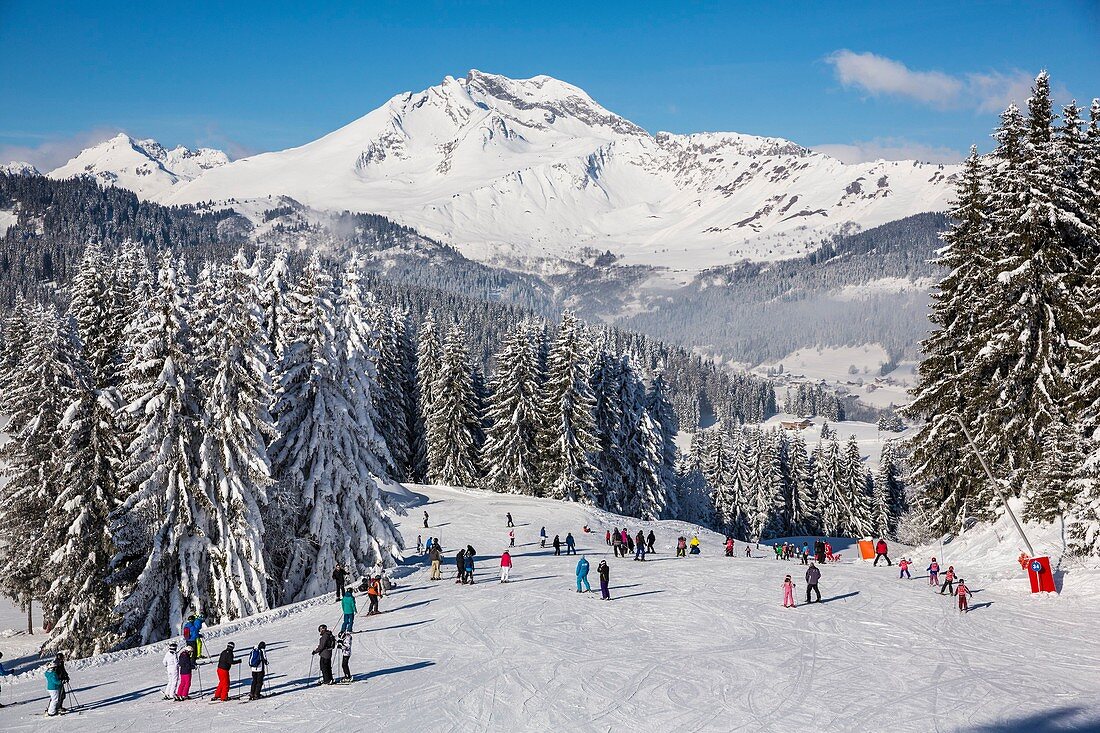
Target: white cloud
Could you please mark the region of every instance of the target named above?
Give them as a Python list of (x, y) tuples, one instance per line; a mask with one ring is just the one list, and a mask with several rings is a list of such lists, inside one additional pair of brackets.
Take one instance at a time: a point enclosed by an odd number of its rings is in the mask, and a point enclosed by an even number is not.
[(936, 71), (924, 72), (911, 70), (901, 62), (871, 53), (858, 53), (845, 49), (829, 55), (826, 60), (833, 65), (839, 80), (845, 86), (859, 88), (872, 95), (891, 95), (907, 97), (923, 103), (942, 106), (957, 98), (964, 86), (958, 79)]
[(63, 164), (83, 150), (113, 137), (121, 131), (116, 128), (98, 128), (67, 137), (47, 138), (35, 145), (14, 145), (0, 143), (0, 163), (7, 163), (11, 161), (27, 162), (35, 166), (40, 172), (45, 173)]
[[(984, 112), (998, 112), (1013, 102), (1022, 106), (1029, 95), (1034, 76), (1020, 70), (966, 73), (959, 75), (951, 75), (938, 71), (920, 71), (911, 69), (902, 62), (872, 53), (858, 53), (842, 48), (824, 59), (832, 65), (839, 81), (846, 87), (858, 89), (872, 96), (890, 96), (906, 98), (916, 102), (938, 108), (972, 108)], [(1064, 90), (1057, 90), (1056, 96), (1065, 97)]]
[(883, 160), (915, 160), (928, 163), (958, 163), (964, 159), (964, 153), (950, 148), (925, 144), (898, 138), (877, 138), (873, 140), (836, 144), (826, 144), (814, 146), (814, 150), (831, 156), (845, 163), (850, 164)]

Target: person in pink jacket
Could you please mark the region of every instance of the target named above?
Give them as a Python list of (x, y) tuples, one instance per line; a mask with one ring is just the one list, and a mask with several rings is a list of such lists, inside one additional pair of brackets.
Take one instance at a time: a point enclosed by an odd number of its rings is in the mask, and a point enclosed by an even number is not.
[(790, 575), (787, 575), (783, 583), (784, 598), (783, 607), (795, 608), (795, 604), (793, 596), (794, 585)]
[(501, 571), (500, 582), (503, 583), (509, 582), (509, 576), (512, 565), (512, 560), (509, 552), (507, 550), (502, 553), (500, 563)]
[(899, 580), (903, 577), (911, 580), (911, 576), (909, 570), (909, 566), (911, 565), (911, 561), (907, 559), (903, 558), (899, 561)]
[(938, 585), (939, 567), (940, 567), (935, 557), (933, 557), (931, 562), (927, 569), (929, 576), (929, 584), (933, 586)]

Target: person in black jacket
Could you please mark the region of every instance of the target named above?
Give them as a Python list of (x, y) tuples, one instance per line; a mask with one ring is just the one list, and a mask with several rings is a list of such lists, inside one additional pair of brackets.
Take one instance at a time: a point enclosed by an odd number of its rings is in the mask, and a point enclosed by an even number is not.
[(610, 600), (609, 589), (609, 567), (605, 560), (601, 560), (597, 570), (599, 578), (601, 593), (601, 600)]
[(332, 575), (332, 577), (336, 584), (336, 600), (339, 602), (345, 594), (346, 584), (347, 572), (341, 563), (337, 563)]
[(820, 539), (814, 542), (814, 554), (817, 563), (825, 563), (825, 545), (824, 540)]
[(249, 658), (249, 664), (252, 676), (252, 680), (249, 697), (249, 701), (262, 698), (262, 691), (268, 663), (266, 656), (266, 643), (261, 641), (251, 650)]
[(818, 584), (821, 574), (819, 569), (814, 562), (811, 562), (806, 572), (805, 577), (807, 583), (806, 592), (806, 600), (807, 604), (811, 603), (811, 590), (816, 596), (816, 602), (821, 602), (821, 595), (818, 588)]
[(66, 688), (70, 679), (64, 664), (64, 653), (58, 653), (55, 657), (53, 668), (57, 679), (61, 686), (60, 690), (58, 710), (63, 712), (65, 709), (64, 705), (66, 694)]
[(460, 549), (456, 555), (456, 583), (463, 583), (465, 580), (465, 557), (466, 553), (464, 549)]
[(213, 697), (214, 700), (228, 701), (231, 682), (230, 671), (233, 665), (240, 664), (240, 660), (234, 659), (234, 642), (229, 642), (223, 651), (219, 655), (217, 667), (218, 684)]
[(559, 535), (555, 535), (553, 542), (554, 552), (555, 556), (561, 556), (561, 541)]
[(647, 536), (647, 553), (655, 553), (655, 543), (656, 539), (655, 534), (652, 529)]
[(314, 655), (319, 655), (320, 661), (320, 668), (322, 675), (322, 684), (330, 685), (334, 683), (332, 665), (332, 656), (336, 643), (335, 637), (325, 624), (321, 624), (318, 629), (319, 633), (319, 643), (317, 647), (313, 652)]

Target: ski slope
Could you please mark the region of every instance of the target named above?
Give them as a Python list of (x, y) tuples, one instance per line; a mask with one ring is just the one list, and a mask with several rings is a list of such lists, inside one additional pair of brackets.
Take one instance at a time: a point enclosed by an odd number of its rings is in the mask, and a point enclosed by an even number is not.
[[(1032, 598), (1004, 566), (1013, 553), (995, 554), (991, 567), (958, 567), (975, 590), (972, 613), (960, 617), (952, 602), (931, 592), (919, 571), (911, 582), (896, 580), (897, 568), (873, 568), (844, 549), (844, 563), (823, 567), (823, 604), (782, 609), (780, 583), (787, 572), (796, 577), (796, 600), (805, 597), (800, 564), (772, 560), (764, 547), (753, 559), (721, 557), (719, 536), (700, 531), (704, 554), (677, 560), (671, 550), (676, 536), (694, 528), (681, 522), (626, 522), (630, 531), (655, 529), (659, 554), (645, 563), (612, 558), (602, 531), (619, 518), (572, 504), (449, 488), (412, 486), (415, 497), (399, 528), (414, 547), (424, 509), (451, 557), (442, 582), (430, 583), (427, 569), (416, 566), (381, 603), (383, 616), (357, 618), (352, 686), (309, 687), (308, 671), (318, 623), (338, 624), (339, 609), (329, 596), (207, 631), (208, 649), (215, 654), (231, 639), (242, 655), (258, 640), (267, 640), (271, 665), (267, 699), (251, 703), (163, 702), (162, 645), (71, 663), (70, 674), (83, 712), (56, 719), (42, 717), (46, 695), (39, 670), (3, 680), (3, 702), (22, 701), (0, 710), (0, 731), (294, 730), (311, 731), (1010, 731), (1100, 728), (1100, 645), (1093, 587), (1074, 587), (1072, 572), (1060, 597)], [(595, 566), (605, 557), (611, 565), (612, 603), (574, 592), (574, 560), (538, 547), (538, 529), (545, 524), (550, 537), (572, 531), (592, 564), (591, 581), (598, 588)], [(518, 526), (512, 584), (496, 581), (508, 510)], [(473, 543), (479, 554), (475, 586), (450, 583), (459, 544)], [(208, 699), (215, 676), (212, 665), (201, 668)], [(598, 533), (581, 534), (586, 523)]]

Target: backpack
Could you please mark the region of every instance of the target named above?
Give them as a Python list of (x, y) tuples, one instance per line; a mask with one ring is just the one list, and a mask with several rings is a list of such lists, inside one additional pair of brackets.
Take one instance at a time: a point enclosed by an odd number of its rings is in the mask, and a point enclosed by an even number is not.
[(185, 641), (191, 639), (192, 629), (189, 624), (184, 626), (182, 631), (183, 633), (183, 637)]
[(253, 648), (250, 655), (249, 660), (249, 667), (260, 667), (262, 663), (262, 656), (258, 648)]

